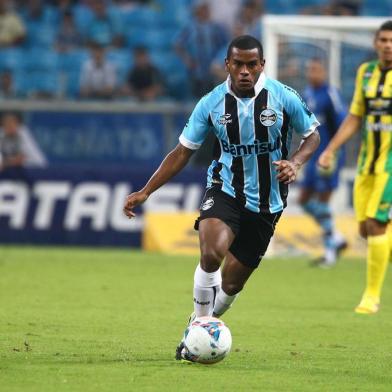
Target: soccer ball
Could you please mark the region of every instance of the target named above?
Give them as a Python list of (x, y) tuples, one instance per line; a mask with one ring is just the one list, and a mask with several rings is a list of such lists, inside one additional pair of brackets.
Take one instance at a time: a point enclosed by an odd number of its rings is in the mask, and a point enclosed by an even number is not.
[(232, 339), (230, 331), (223, 321), (217, 318), (206, 316), (208, 317), (200, 317), (191, 322), (184, 334), (184, 342), (183, 355), (193, 362), (196, 362), (204, 364), (214, 364), (224, 359), (230, 351), (232, 343)]

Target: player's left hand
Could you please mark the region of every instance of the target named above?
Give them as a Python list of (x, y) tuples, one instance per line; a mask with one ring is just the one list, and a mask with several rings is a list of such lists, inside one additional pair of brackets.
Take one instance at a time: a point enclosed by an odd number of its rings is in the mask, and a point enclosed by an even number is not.
[(126, 216), (130, 219), (136, 216), (135, 212), (133, 211), (135, 207), (143, 203), (147, 200), (148, 196), (148, 195), (141, 191), (138, 191), (128, 195), (125, 201), (123, 211)]
[(297, 176), (297, 173), (299, 169), (299, 165), (293, 162), (286, 160), (281, 160), (272, 162), (276, 167), (276, 171), (278, 172), (277, 177), (278, 181), (282, 182), (285, 184), (289, 184), (296, 180)]

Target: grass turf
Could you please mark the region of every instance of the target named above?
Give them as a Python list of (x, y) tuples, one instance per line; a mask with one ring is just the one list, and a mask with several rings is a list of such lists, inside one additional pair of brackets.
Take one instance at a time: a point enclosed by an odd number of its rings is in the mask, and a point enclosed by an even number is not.
[(392, 387), (392, 304), (391, 275), (386, 278), (381, 312), (373, 316), (355, 315), (353, 309), (360, 298), (364, 283), (365, 263), (357, 260), (343, 259), (334, 270), (309, 269), (307, 260), (291, 259), (265, 260), (231, 310), (224, 318), (233, 334), (233, 351), (223, 362), (212, 366), (179, 363), (173, 359), (175, 347), (179, 340), (192, 306), (192, 283), (195, 258), (166, 256), (123, 250), (99, 249), (69, 249), (0, 247), (0, 391), (196, 391), (209, 389), (232, 391), (390, 391)]

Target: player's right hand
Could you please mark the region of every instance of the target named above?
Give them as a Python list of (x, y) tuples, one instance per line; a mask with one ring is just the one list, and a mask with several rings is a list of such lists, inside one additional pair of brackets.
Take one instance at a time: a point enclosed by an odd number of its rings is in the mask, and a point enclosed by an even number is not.
[(323, 151), (318, 160), (318, 164), (321, 168), (325, 170), (329, 170), (334, 167), (335, 163), (335, 153), (330, 151), (330, 150), (327, 149)]
[(126, 216), (131, 219), (132, 218), (136, 216), (136, 215), (133, 211), (133, 210), (136, 206), (141, 204), (145, 202), (147, 200), (148, 196), (147, 194), (141, 191), (137, 191), (139, 192), (130, 193), (132, 194), (128, 195), (125, 201), (123, 211)]

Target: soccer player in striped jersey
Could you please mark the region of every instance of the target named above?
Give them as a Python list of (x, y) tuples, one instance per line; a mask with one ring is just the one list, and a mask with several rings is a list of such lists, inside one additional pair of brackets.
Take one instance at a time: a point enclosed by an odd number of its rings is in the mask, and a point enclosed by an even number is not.
[[(194, 275), (194, 313), (196, 317), (214, 315), (219, 317), (229, 308), (259, 263), (266, 250), (277, 223), (286, 204), (288, 185), (296, 179), (298, 171), (319, 146), (318, 122), (305, 103), (293, 89), (267, 77), (264, 73), (263, 47), (258, 40), (250, 36), (239, 36), (230, 43), (225, 61), (228, 79), (202, 98), (196, 106), (180, 136), (178, 145), (166, 156), (161, 165), (142, 189), (128, 196), (124, 208), (124, 213), (131, 218), (135, 215), (133, 209), (147, 199), (149, 195), (169, 180), (184, 167), (195, 150), (199, 148), (209, 132), (214, 132), (220, 144), (220, 154), (210, 165), (207, 176), (207, 187), (195, 227), (199, 232), (201, 256)], [(290, 146), (293, 130), (302, 136), (302, 142), (293, 155), (289, 157)], [(182, 344), (177, 349), (176, 358), (181, 359)], [(225, 262), (221, 272), (220, 267), (224, 258)]]
[(381, 25), (376, 33), (374, 43), (378, 56), (377, 60), (364, 63), (359, 68), (357, 73), (355, 90), (349, 113), (343, 122), (337, 133), (330, 142), (318, 160), (321, 167), (327, 168), (331, 166), (335, 158), (335, 152), (358, 131), (362, 130), (362, 139), (354, 187), (354, 207), (359, 225), (360, 236), (367, 239), (368, 248), (367, 255), (367, 284), (359, 305), (355, 308), (355, 312), (363, 314), (372, 314), (378, 312), (381, 291), (392, 247), (392, 235), (388, 233), (388, 226), (391, 217), (392, 195), (392, 19)]
[(323, 233), (324, 255), (310, 263), (313, 265), (328, 268), (335, 264), (341, 250), (348, 244), (335, 228), (333, 217), (329, 202), (333, 192), (339, 185), (339, 173), (344, 163), (344, 150), (340, 150), (336, 165), (332, 170), (322, 170), (317, 164), (318, 158), (338, 129), (346, 114), (345, 108), (338, 91), (327, 83), (327, 73), (323, 61), (319, 58), (311, 58), (306, 65), (306, 77), (309, 84), (304, 91), (303, 96), (309, 107), (317, 117), (321, 124), (318, 130), (320, 134), (320, 144), (317, 150), (312, 156), (304, 168), (303, 179), (300, 185), (301, 189), (298, 200), (305, 212), (311, 216), (320, 227)]

